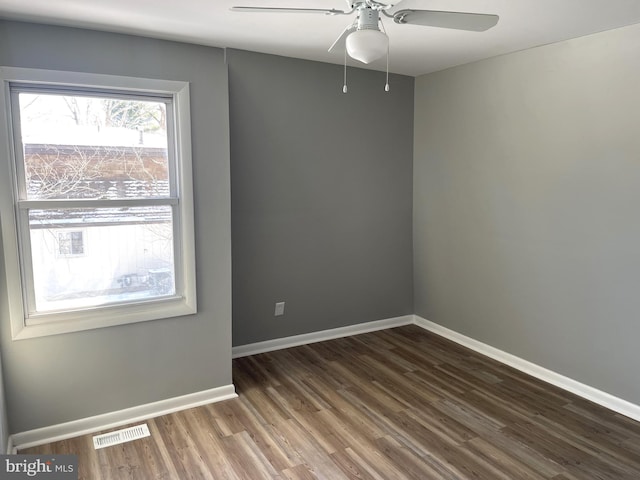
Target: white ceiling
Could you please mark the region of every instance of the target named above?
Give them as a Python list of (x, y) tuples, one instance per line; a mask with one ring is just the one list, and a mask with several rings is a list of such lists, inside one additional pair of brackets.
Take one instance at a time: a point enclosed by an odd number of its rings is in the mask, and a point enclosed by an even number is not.
[[(4, 18), (82, 27), (184, 41), (220, 47), (228, 47), (339, 64), (344, 60), (341, 52), (328, 53), (327, 49), (354, 17), (304, 14), (241, 13), (228, 10), (234, 5), (308, 8), (347, 9), (345, 0), (0, 0), (0, 17)], [(385, 17), (385, 27), (390, 39), (390, 68), (392, 72), (415, 76), (498, 55), (594, 33), (640, 22), (640, 0), (404, 0), (402, 8), (460, 11), (497, 14), (501, 17), (497, 26), (485, 32), (479, 33), (409, 25), (398, 25)], [(385, 70), (385, 60), (381, 59), (368, 66), (349, 59), (349, 64), (380, 70)]]

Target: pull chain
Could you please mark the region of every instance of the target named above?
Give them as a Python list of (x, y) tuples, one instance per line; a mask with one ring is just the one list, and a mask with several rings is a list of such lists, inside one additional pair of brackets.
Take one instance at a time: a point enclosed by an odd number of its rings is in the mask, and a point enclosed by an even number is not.
[(345, 47), (344, 56), (344, 73), (343, 88), (342, 90), (344, 94), (346, 94), (348, 90), (347, 85), (347, 51)]
[(389, 84), (389, 46), (387, 46), (387, 50), (386, 69), (386, 83), (384, 88), (385, 92), (389, 92), (390, 89)]
[[(390, 91), (389, 82), (389, 51), (390, 47), (389, 46), (389, 42), (387, 42), (386, 66), (386, 81), (384, 89), (386, 93)], [(381, 18), (380, 19), (380, 24), (382, 28), (382, 32), (388, 37), (387, 33)]]

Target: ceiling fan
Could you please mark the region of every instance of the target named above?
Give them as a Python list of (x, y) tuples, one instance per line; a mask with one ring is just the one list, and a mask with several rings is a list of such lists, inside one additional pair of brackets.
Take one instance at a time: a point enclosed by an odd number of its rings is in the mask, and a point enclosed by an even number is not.
[(329, 15), (349, 15), (356, 13), (357, 17), (342, 33), (329, 49), (329, 53), (345, 48), (350, 57), (367, 64), (387, 54), (389, 45), (387, 36), (380, 18), (380, 14), (392, 19), (397, 24), (405, 24), (473, 31), (485, 31), (497, 24), (499, 16), (489, 14), (428, 10), (406, 9), (399, 9), (404, 0), (394, 4), (387, 4), (374, 0), (347, 0), (348, 10), (309, 8), (259, 7), (235, 6), (230, 10), (241, 12), (294, 13), (311, 13)]

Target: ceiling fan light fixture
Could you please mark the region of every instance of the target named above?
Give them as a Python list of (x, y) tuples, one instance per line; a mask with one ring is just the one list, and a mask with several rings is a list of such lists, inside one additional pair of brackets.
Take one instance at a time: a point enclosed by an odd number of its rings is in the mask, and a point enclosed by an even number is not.
[(387, 53), (389, 42), (388, 36), (379, 30), (373, 29), (357, 30), (348, 35), (346, 39), (346, 48), (349, 56), (363, 63), (368, 64), (375, 60), (379, 59)]

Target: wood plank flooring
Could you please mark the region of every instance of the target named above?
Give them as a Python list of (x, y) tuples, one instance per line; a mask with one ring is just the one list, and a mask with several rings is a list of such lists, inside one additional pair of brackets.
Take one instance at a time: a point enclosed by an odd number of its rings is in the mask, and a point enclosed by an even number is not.
[(148, 420), (151, 437), (95, 451), (90, 435), (26, 450), (19, 453), (78, 453), (80, 479), (250, 479), (374, 479), (519, 480), (640, 479), (640, 424), (473, 352), (415, 326), (408, 326), (237, 359), (234, 363), (234, 380), (239, 398)]

